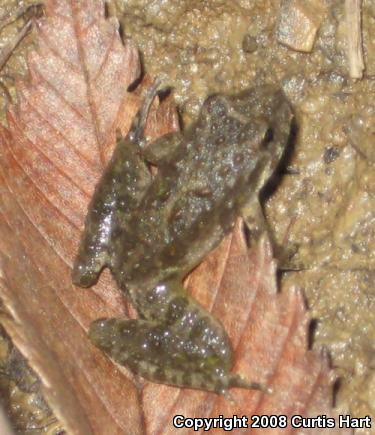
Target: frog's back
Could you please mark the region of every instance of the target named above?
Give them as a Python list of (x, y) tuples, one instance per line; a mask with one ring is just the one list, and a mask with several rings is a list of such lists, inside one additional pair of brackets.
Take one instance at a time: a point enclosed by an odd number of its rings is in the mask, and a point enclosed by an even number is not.
[[(242, 208), (250, 198), (257, 196), (270, 170), (270, 151), (263, 147), (267, 141), (277, 140), (286, 142), (289, 129), (284, 120), (279, 127), (273, 118), (275, 110), (270, 106), (278, 104), (283, 112), (290, 110), (285, 97), (268, 89), (262, 101), (258, 90), (233, 97), (227, 97), (219, 95), (210, 97), (206, 100), (197, 123), (192, 127), (166, 162), (159, 167), (159, 172), (149, 187), (131, 221), (133, 230), (131, 235), (127, 234), (121, 242), (125, 261), (122, 268), (122, 276), (128, 283), (147, 282), (152, 286), (174, 275), (184, 275), (200, 262), (204, 256), (214, 248), (231, 229)], [(283, 115), (290, 124), (291, 112)], [(270, 129), (279, 129), (268, 137)], [(255, 104), (253, 112), (248, 104)], [(278, 137), (281, 130), (286, 132)], [(279, 146), (285, 148), (285, 142)]]

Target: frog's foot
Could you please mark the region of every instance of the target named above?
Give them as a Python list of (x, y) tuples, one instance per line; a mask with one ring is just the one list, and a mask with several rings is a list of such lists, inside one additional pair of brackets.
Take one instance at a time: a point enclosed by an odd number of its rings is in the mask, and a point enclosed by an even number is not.
[(91, 324), (89, 334), (92, 341), (95, 345), (105, 352), (118, 363), (127, 367), (134, 372), (153, 382), (210, 391), (220, 394), (225, 394), (229, 388), (235, 387), (265, 390), (260, 384), (247, 382), (240, 377), (229, 372), (231, 355), (224, 351), (225, 356), (202, 349), (188, 337), (177, 334), (172, 327), (146, 320), (100, 319)]
[(271, 232), (268, 223), (265, 218), (262, 208), (259, 201), (258, 197), (254, 197), (241, 209), (241, 214), (245, 224), (244, 229), (246, 237), (246, 241), (248, 245), (256, 245), (257, 242), (261, 237), (265, 233), (271, 236)]
[(140, 108), (136, 114), (127, 135), (128, 140), (133, 143), (142, 148), (144, 147), (144, 133), (149, 112), (154, 99), (159, 91), (161, 84), (160, 78), (157, 78), (148, 90), (144, 98), (144, 100)]
[(286, 247), (278, 245), (274, 246), (274, 255), (278, 261), (278, 270), (282, 272), (297, 272), (306, 270), (310, 270), (306, 265), (299, 261), (297, 256), (299, 247), (296, 245), (290, 245)]
[[(72, 273), (72, 280), (73, 284), (82, 287), (86, 288), (91, 286), (95, 284), (98, 280), (101, 271), (107, 264), (107, 251), (100, 252), (98, 248), (97, 249), (96, 256), (90, 252), (86, 253), (81, 249), (75, 261)], [(87, 243), (84, 245), (87, 246)]]

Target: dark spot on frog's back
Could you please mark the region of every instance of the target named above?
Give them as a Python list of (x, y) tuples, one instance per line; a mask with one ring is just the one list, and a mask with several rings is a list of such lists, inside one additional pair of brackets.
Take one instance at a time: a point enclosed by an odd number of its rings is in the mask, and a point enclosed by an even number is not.
[(237, 153), (234, 155), (233, 162), (236, 166), (237, 166), (242, 164), (244, 160), (244, 156), (243, 153)]
[(224, 144), (226, 140), (224, 135), (221, 135), (217, 136), (215, 140), (214, 141), (214, 142), (216, 146), (220, 146)]

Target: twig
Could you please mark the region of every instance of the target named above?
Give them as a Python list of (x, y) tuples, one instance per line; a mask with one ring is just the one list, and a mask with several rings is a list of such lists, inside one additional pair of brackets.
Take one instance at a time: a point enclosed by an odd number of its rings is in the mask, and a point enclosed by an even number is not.
[(362, 0), (345, 0), (345, 9), (347, 29), (348, 52), (349, 72), (351, 78), (357, 79), (361, 79), (363, 75), (363, 71), (365, 68), (363, 57), (361, 22), (361, 10)]
[(1, 71), (16, 48), (24, 38), (30, 30), (32, 26), (32, 22), (30, 19), (23, 27), (13, 39), (4, 47), (0, 53), (0, 71)]
[(23, 18), (28, 21), (32, 18), (38, 18), (42, 16), (43, 10), (43, 3), (37, 3), (32, 5), (26, 6), (25, 5), (21, 6), (15, 11), (11, 11), (5, 14), (0, 17), (0, 32), (6, 27), (18, 20), (18, 19)]
[(24, 18), (26, 22), (25, 23), (20, 31), (15, 36), (0, 52), (0, 72), (16, 48), (30, 31), (33, 24), (33, 20), (41, 17), (43, 13), (43, 3), (38, 3), (27, 7), (21, 7), (17, 10), (15, 14), (7, 14), (0, 18), (0, 31), (7, 26), (11, 24), (20, 18)]

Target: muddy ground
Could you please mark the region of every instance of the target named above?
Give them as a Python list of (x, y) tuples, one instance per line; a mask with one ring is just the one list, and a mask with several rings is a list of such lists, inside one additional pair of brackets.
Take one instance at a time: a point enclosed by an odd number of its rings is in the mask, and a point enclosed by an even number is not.
[[(270, 195), (265, 195), (264, 208), (276, 241), (283, 247), (280, 256), (286, 269), (281, 275), (281, 291), (295, 285), (302, 289), (313, 320), (311, 343), (314, 349), (328, 348), (332, 363), (340, 378), (335, 404), (355, 416), (375, 415), (375, 255), (375, 153), (374, 148), (375, 122), (375, 40), (370, 33), (375, 24), (375, 4), (370, 0), (363, 1), (362, 24), (365, 69), (363, 79), (350, 78), (347, 50), (349, 29), (345, 21), (344, 1), (309, 1), (306, 16), (313, 33), (298, 39), (298, 34), (284, 35), (293, 10), (293, 1), (280, 2), (276, 0), (159, 0), (118, 0), (112, 2), (109, 10), (120, 18), (124, 37), (133, 37), (142, 52), (144, 71), (153, 76), (160, 76), (166, 84), (173, 87), (183, 124), (187, 126), (195, 117), (205, 97), (214, 92), (234, 93), (249, 87), (270, 83), (280, 86), (293, 104), (298, 128), (287, 169)], [(31, 43), (31, 37), (17, 51), (3, 71), (3, 81), (13, 96), (12, 83), (15, 76), (21, 74), (25, 67), (24, 55)], [(20, 27), (19, 22), (0, 34), (0, 45), (4, 44)], [(3, 115), (7, 99), (4, 92), (0, 100)], [(9, 8), (20, 2), (9, 1)]]

